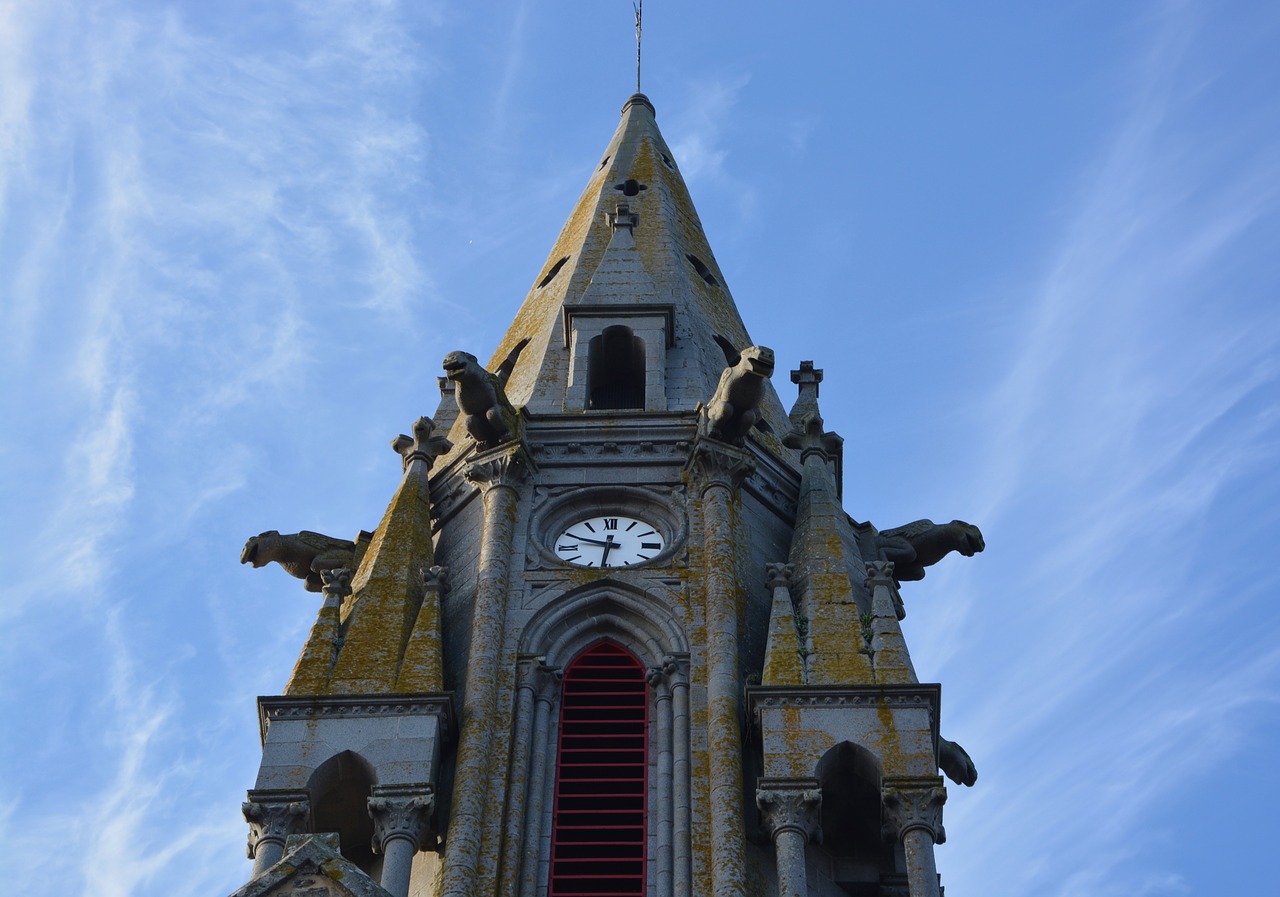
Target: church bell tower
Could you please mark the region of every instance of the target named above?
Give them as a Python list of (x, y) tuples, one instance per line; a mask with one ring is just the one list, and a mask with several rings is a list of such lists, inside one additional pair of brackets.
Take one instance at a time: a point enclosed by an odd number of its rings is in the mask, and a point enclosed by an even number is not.
[(840, 503), (843, 444), (819, 414), (820, 369), (803, 360), (790, 373), (790, 412), (777, 393), (773, 352), (749, 338), (648, 98), (629, 97), (618, 126), (505, 336), (486, 365), (465, 350), (444, 357), (438, 409), (392, 441), (403, 476), (378, 526), (351, 539), (269, 531), (249, 540), (241, 560), (258, 568), (275, 561), (323, 600), (283, 695), (258, 699), (263, 761), (244, 808), (254, 873), (236, 896), (281, 894), (443, 897), (796, 897), (835, 895), (938, 897), (934, 858), (947, 793), (938, 770), (968, 786), (977, 776), (965, 751), (939, 736), (939, 685), (918, 682), (899, 624), (905, 612), (899, 587), (948, 554), (982, 551), (982, 536), (970, 523), (920, 521), (885, 531), (855, 520)]

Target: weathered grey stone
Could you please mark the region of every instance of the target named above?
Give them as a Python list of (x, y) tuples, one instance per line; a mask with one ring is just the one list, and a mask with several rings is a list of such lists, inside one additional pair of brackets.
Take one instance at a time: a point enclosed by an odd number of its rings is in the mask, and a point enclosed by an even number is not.
[(356, 568), (363, 554), (363, 544), (308, 531), (284, 535), (276, 531), (267, 531), (248, 539), (241, 553), (240, 562), (250, 564), (256, 569), (275, 561), (290, 575), (305, 580), (306, 591), (321, 592), (323, 584), (321, 571), (337, 568)]
[(915, 581), (925, 578), (925, 568), (936, 563), (952, 551), (969, 557), (984, 550), (985, 542), (979, 529), (971, 524), (957, 520), (944, 524), (937, 524), (925, 519), (877, 533), (876, 543), (881, 559), (893, 562), (895, 578), (899, 581)]

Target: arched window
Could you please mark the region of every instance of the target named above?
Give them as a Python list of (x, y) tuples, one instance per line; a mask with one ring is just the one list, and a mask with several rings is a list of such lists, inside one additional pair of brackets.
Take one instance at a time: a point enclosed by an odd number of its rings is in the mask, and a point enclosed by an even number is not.
[(633, 654), (614, 643), (603, 641), (584, 651), (566, 667), (563, 684), (553, 820), (549, 897), (642, 895), (645, 891), (649, 695), (644, 668)]
[(631, 328), (621, 325), (606, 327), (598, 336), (590, 338), (588, 354), (588, 409), (643, 409), (645, 405), (645, 347), (643, 341), (634, 336)]

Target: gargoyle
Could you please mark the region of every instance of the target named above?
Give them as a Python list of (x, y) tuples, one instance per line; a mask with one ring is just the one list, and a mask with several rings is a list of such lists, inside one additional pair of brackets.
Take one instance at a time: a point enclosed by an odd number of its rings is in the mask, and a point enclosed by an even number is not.
[(975, 765), (963, 747), (956, 743), (940, 737), (939, 742), (939, 765), (945, 775), (956, 783), (971, 787), (976, 781), (978, 775)]
[(336, 568), (357, 568), (363, 554), (363, 547), (351, 541), (335, 538), (309, 531), (283, 535), (276, 531), (268, 531), (249, 538), (242, 551), (240, 561), (258, 568), (274, 561), (292, 576), (305, 580), (306, 591), (320, 592), (323, 586), (321, 572)]
[(751, 346), (739, 351), (726, 339), (718, 334), (714, 338), (724, 352), (728, 365), (722, 374), (715, 393), (705, 407), (700, 429), (701, 434), (732, 444), (741, 445), (753, 426), (769, 433), (769, 426), (763, 418), (759, 407), (765, 391), (765, 382), (773, 373), (774, 359), (773, 350), (762, 346)]
[(457, 384), (455, 394), (460, 412), (464, 415), (467, 432), (483, 450), (519, 437), (521, 423), (519, 415), (506, 397), (505, 387), (520, 353), (529, 341), (527, 337), (519, 342), (495, 372), (491, 373), (479, 365), (475, 356), (461, 351), (450, 352), (444, 359), (443, 366), (447, 378)]
[(881, 559), (894, 562), (894, 579), (900, 583), (904, 581), (916, 581), (924, 578), (926, 567), (931, 566), (953, 551), (969, 557), (984, 550), (985, 544), (980, 530), (972, 524), (956, 520), (946, 524), (936, 524), (927, 519), (879, 532), (875, 535), (875, 545)]

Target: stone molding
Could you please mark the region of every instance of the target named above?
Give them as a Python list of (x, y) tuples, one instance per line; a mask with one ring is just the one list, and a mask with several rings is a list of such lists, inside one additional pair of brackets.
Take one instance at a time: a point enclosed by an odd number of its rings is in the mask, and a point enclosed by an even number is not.
[(511, 442), (477, 454), (467, 464), (464, 470), (465, 479), (485, 492), (497, 488), (517, 488), (537, 468), (523, 442)]
[(646, 680), (651, 687), (656, 688), (664, 683), (670, 687), (688, 685), (689, 679), (689, 660), (687, 655), (668, 655), (663, 658), (660, 666), (650, 667), (646, 673)]
[(779, 588), (790, 588), (793, 582), (795, 567), (788, 563), (766, 563), (765, 568), (767, 587), (771, 590)]
[(880, 684), (864, 686), (753, 686), (747, 690), (748, 707), (756, 713), (762, 708), (868, 706), (886, 704), (891, 706), (928, 707), (935, 713), (940, 703), (940, 686), (936, 684)]
[(322, 594), (326, 600), (332, 599), (340, 601), (352, 593), (351, 583), (355, 570), (351, 568), (332, 568), (319, 571), (322, 583)]
[(530, 691), (535, 699), (546, 702), (556, 700), (565, 674), (562, 668), (548, 665), (542, 656), (527, 656), (518, 659), (518, 688)]
[(806, 843), (821, 843), (820, 813), (822, 796), (819, 782), (815, 779), (790, 779), (760, 778), (756, 793), (756, 804), (761, 813), (764, 826), (775, 840), (782, 832), (793, 831), (802, 835)]
[(299, 696), (264, 696), (258, 698), (260, 733), (264, 745), (271, 720), (337, 719), (388, 716), (435, 716), (440, 718), (443, 736), (448, 737), (455, 717), (452, 693), (418, 693), (398, 695)]
[(247, 800), (242, 805), (242, 812), (250, 828), (246, 849), (247, 858), (254, 859), (260, 846), (265, 842), (273, 842), (283, 848), (290, 836), (301, 834), (309, 827), (310, 806), (308, 793), (304, 790), (263, 790), (249, 790)]
[(396, 785), (374, 785), (368, 803), (368, 810), (374, 824), (372, 848), (375, 853), (383, 854), (389, 841), (398, 838), (410, 841), (416, 851), (434, 848), (437, 844), (434, 820), (435, 800), (433, 785), (426, 783)]
[(945, 842), (945, 832), (942, 825), (942, 807), (948, 797), (941, 776), (884, 778), (882, 782), (882, 803), (884, 810), (884, 832), (889, 839), (900, 841), (912, 830), (921, 829), (928, 833), (936, 844)]
[(737, 490), (756, 469), (756, 461), (750, 452), (702, 435), (693, 445), (686, 468), (693, 472), (701, 482), (703, 495), (711, 487), (720, 486), (730, 490)]

